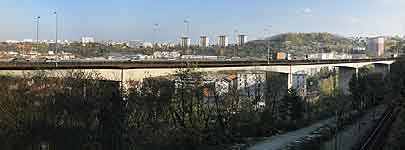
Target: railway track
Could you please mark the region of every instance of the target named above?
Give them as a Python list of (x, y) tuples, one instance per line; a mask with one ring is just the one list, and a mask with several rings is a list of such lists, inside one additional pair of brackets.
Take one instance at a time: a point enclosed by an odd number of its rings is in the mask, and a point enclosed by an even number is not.
[(385, 140), (385, 138), (390, 129), (392, 124), (395, 120), (396, 116), (398, 115), (399, 111), (397, 108), (398, 105), (391, 105), (384, 113), (383, 115), (375, 126), (372, 131), (367, 137), (362, 143), (360, 148), (358, 149), (361, 150), (379, 150), (383, 148)]

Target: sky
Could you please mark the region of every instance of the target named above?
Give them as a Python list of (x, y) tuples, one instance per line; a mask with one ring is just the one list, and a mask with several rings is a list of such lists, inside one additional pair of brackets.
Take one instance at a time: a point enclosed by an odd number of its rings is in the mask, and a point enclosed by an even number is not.
[[(168, 42), (176, 42), (183, 34), (189, 35), (195, 44), (201, 34), (209, 36), (212, 42), (216, 41), (216, 36), (224, 34), (233, 37), (237, 34), (246, 34), (250, 40), (259, 39), (265, 36), (288, 32), (328, 32), (344, 36), (405, 35), (405, 0), (1, 0), (0, 15), (3, 19), (0, 23), (0, 41), (9, 40), (35, 39), (36, 27), (35, 16), (41, 16), (39, 27), (39, 39), (55, 39), (55, 16), (52, 12), (57, 9), (59, 21), (59, 39), (78, 40), (83, 36), (91, 36), (98, 40), (138, 40)], [(189, 33), (187, 34), (184, 19), (189, 22)]]

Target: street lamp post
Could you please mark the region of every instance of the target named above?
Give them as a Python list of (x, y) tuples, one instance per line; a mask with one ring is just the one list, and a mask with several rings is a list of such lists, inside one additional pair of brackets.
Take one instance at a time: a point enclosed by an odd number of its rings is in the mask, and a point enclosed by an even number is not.
[(56, 42), (55, 50), (57, 54), (58, 52), (58, 14), (56, 10), (53, 12), (55, 16), (55, 44)]
[(36, 22), (36, 51), (38, 51), (39, 47), (39, 30), (40, 16), (38, 16), (35, 18)]
[(185, 31), (185, 36), (189, 36), (190, 25), (190, 21), (187, 19), (184, 20), (185, 28), (186, 28)]
[(155, 23), (153, 27), (153, 44), (152, 48), (154, 51), (154, 47), (158, 45), (157, 38), (157, 33), (159, 25), (160, 24)]
[(59, 55), (58, 50), (58, 14), (56, 10), (52, 13), (55, 15), (55, 49), (56, 57), (55, 64), (57, 68), (58, 65), (58, 53)]
[(267, 43), (265, 39), (266, 38), (267, 32), (269, 32), (271, 27), (273, 26), (269, 25), (267, 26), (266, 26), (264, 30), (265, 31), (264, 35), (265, 34), (263, 39), (267, 47), (267, 64), (270, 64), (270, 44), (269, 46), (270, 39)]
[(267, 48), (267, 63), (270, 64), (270, 49), (268, 45)]
[(238, 32), (240, 32), (236, 29), (234, 30), (234, 34), (236, 45), (236, 47), (235, 47), (233, 52), (234, 54), (233, 53), (234, 57), (237, 57), (237, 52), (239, 49), (240, 44), (239, 46), (238, 43)]
[[(190, 32), (189, 34), (190, 30), (190, 23), (189, 19), (185, 19), (184, 21), (185, 27), (185, 34), (184, 36), (188, 38), (189, 40), (190, 38), (189, 36)], [(193, 51), (189, 49), (191, 48), (187, 45), (184, 50), (186, 50), (183, 52), (187, 54), (190, 53), (191, 53), (192, 55)]]

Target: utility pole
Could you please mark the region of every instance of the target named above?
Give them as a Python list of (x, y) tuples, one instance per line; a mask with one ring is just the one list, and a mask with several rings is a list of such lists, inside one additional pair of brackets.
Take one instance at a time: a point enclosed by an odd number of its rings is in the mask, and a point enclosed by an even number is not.
[(38, 16), (34, 19), (36, 19), (36, 51), (40, 50), (39, 49), (39, 30), (40, 16)]

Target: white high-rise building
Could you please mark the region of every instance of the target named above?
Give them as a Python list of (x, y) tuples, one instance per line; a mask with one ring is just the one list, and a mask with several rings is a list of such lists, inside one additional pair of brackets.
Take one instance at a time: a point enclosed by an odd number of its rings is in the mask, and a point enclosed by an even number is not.
[(186, 48), (190, 47), (191, 41), (192, 40), (188, 37), (184, 36), (185, 37), (181, 37), (180, 46), (180, 47), (185, 48)]
[(218, 47), (227, 47), (228, 45), (228, 37), (225, 35), (220, 35), (222, 36), (218, 36)]
[(247, 41), (247, 35), (246, 35), (241, 34), (237, 36), (237, 45), (239, 46), (243, 46)]
[(95, 42), (94, 37), (82, 37), (81, 40), (82, 44), (93, 43)]
[(199, 43), (200, 47), (208, 47), (209, 45), (209, 38), (206, 36), (201, 36), (200, 39)]
[(374, 56), (378, 56), (379, 57), (384, 55), (384, 44), (385, 40), (384, 37), (378, 37), (376, 38), (371, 38), (368, 42), (368, 48)]

